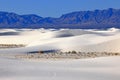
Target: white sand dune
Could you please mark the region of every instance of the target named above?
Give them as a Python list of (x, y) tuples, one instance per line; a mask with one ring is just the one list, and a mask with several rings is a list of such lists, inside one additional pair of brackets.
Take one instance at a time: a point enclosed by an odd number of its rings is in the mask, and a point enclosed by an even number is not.
[[(2, 29), (0, 32), (0, 44), (24, 44), (27, 46), (25, 47), (18, 48), (0, 49), (0, 55), (4, 54), (8, 55), (21, 54), (22, 54), (34, 51), (43, 50), (55, 50), (70, 51), (74, 50), (84, 52), (120, 52), (120, 31), (119, 29), (111, 28), (112, 29), (104, 30), (89, 30), (69, 29), (63, 29), (59, 30), (51, 29)], [(60, 60), (49, 60), (51, 59), (45, 60), (34, 60), (28, 61), (26, 60), (14, 59), (2, 57), (0, 56), (0, 80), (120, 80), (120, 57), (118, 56), (95, 58), (85, 59), (81, 59), (73, 60), (75, 59), (69, 60), (64, 60), (66, 59)]]
[(46, 60), (36, 61), (28, 61), (13, 59), (0, 58), (0, 80), (120, 80), (120, 57), (104, 57), (102, 58), (87, 59), (73, 60), (60, 60), (54, 61), (50, 60), (44, 61)]
[(104, 30), (89, 30), (71, 29), (63, 29), (59, 30), (45, 29), (12, 29), (14, 30), (4, 29), (4, 30), (0, 32), (1, 33), (14, 32), (19, 34), (13, 35), (15, 34), (4, 35), (4, 34), (0, 36), (0, 44), (24, 44), (27, 46), (23, 48), (9, 49), (0, 49), (0, 52), (3, 53), (24, 53), (32, 51), (45, 50), (54, 50), (70, 51), (74, 50), (78, 51), (87, 52), (87, 51), (91, 52), (95, 51), (96, 52), (105, 52), (103, 51), (110, 52), (120, 52), (120, 35), (120, 31), (119, 29), (111, 28), (112, 29)]
[(120, 52), (120, 38), (118, 39), (111, 40), (109, 41), (105, 41), (105, 42), (93, 45), (90, 45), (82, 47), (81, 50), (81, 51), (85, 52), (83, 51), (89, 52), (93, 52), (91, 51), (96, 52)]

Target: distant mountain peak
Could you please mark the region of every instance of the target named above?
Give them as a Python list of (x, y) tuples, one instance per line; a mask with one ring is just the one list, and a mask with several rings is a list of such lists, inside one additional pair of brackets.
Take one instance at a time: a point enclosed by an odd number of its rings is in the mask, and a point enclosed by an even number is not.
[(78, 29), (76, 28), (86, 29), (90, 28), (91, 29), (103, 29), (110, 28), (114, 26), (116, 26), (116, 28), (120, 28), (120, 9), (119, 9), (107, 8), (109, 9), (99, 10), (97, 9), (93, 11), (78, 11), (65, 14), (64, 13), (61, 17), (57, 18), (53, 18), (49, 17), (44, 18), (34, 14), (20, 15), (19, 15), (15, 13), (9, 12), (4, 12), (0, 11), (0, 28), (71, 28), (76, 29), (74, 28)]

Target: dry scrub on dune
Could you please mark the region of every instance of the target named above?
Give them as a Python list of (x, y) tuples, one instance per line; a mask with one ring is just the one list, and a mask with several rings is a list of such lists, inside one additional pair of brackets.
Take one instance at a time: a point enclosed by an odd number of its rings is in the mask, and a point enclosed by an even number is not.
[(0, 49), (5, 48), (14, 48), (25, 47), (25, 45), (23, 44), (0, 44)]
[(42, 52), (38, 53), (31, 53), (33, 54), (29, 53), (31, 54), (16, 55), (15, 58), (31, 59), (76, 59), (91, 58), (99, 57), (112, 56), (120, 56), (120, 53), (115, 53), (111, 52), (107, 53), (109, 52), (82, 52), (71, 51), (67, 52), (62, 52), (48, 53), (42, 53), (44, 52), (40, 53)]

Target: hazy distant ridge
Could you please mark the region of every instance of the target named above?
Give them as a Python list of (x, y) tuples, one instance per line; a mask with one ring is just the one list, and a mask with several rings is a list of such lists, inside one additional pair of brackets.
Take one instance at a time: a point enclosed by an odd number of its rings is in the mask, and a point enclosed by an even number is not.
[(58, 18), (53, 18), (49, 17), (45, 18), (32, 14), (26, 15), (19, 15), (15, 13), (1, 12), (0, 13), (0, 28), (42, 28), (40, 27), (47, 28), (74, 28), (89, 29), (87, 28), (96, 29), (104, 29), (113, 27), (120, 28), (120, 9), (114, 9), (111, 8), (103, 10), (85, 11), (82, 11), (74, 12), (66, 14), (65, 14)]

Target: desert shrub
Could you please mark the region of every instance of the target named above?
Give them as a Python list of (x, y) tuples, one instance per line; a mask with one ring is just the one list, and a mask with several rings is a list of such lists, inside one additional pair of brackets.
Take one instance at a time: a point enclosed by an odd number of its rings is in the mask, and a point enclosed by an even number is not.
[(115, 55), (119, 55), (119, 53), (115, 53)]
[(72, 54), (76, 54), (77, 52), (76, 51), (72, 51)]
[(38, 51), (39, 54), (43, 54), (45, 52), (42, 51)]

